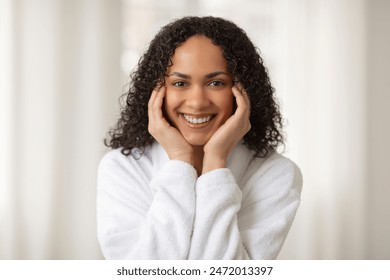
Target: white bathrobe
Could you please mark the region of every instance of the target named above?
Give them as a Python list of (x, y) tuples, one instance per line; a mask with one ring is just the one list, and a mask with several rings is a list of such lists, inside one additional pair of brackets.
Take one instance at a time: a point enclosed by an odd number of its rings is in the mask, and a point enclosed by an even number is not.
[(98, 170), (98, 185), (97, 208), (98, 236), (104, 258), (109, 259), (276, 259), (290, 228), (299, 205), (302, 179), (299, 169), (292, 161), (274, 152), (266, 158), (254, 158), (253, 153), (240, 143), (231, 153), (226, 168), (214, 170), (198, 177), (195, 168), (184, 161), (170, 160), (162, 147), (157, 142), (147, 148), (141, 157), (138, 150), (134, 150), (130, 156), (124, 156), (119, 149), (110, 151), (102, 158)]

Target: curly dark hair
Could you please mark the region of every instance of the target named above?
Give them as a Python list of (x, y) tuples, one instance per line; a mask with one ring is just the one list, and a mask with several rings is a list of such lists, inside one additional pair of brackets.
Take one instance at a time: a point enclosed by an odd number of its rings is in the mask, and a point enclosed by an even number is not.
[(221, 47), (227, 63), (228, 70), (235, 80), (240, 82), (246, 90), (249, 96), (251, 104), (251, 110), (250, 117), (251, 129), (243, 138), (243, 143), (248, 148), (255, 151), (256, 157), (266, 157), (270, 150), (274, 150), (283, 143), (282, 126), (282, 119), (279, 108), (274, 96), (274, 91), (259, 51), (253, 44), (244, 31), (232, 22), (225, 19), (213, 17), (185, 17), (174, 21), (163, 27), (150, 43), (149, 47), (139, 61), (138, 66), (131, 75), (129, 90), (125, 94), (126, 104), (122, 106), (121, 115), (115, 127), (109, 131), (109, 139), (104, 140), (105, 145), (112, 148), (122, 148), (121, 152), (128, 156), (133, 148), (139, 148), (141, 152), (155, 141), (148, 131), (148, 109), (147, 105), (153, 89), (159, 84), (164, 83), (167, 67), (172, 65), (171, 59), (177, 47), (191, 37), (195, 35), (204, 35), (211, 39), (214, 44)]

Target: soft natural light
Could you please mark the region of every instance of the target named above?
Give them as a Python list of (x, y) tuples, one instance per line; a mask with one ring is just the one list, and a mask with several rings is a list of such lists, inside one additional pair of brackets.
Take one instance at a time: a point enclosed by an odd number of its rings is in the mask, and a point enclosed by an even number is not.
[(179, 1), (144, 0), (95, 1), (41, 0), (0, 0), (0, 259), (102, 259), (96, 235), (96, 177), (99, 161), (108, 149), (102, 144), (107, 132), (115, 123), (120, 113), (118, 99), (124, 90), (130, 74), (150, 41), (162, 26), (174, 19), (190, 15), (204, 16), (210, 15), (228, 18), (244, 29), (260, 50), (281, 104), (287, 138), (285, 155), (297, 163), (303, 174), (304, 181), (301, 205), (279, 258), (284, 259), (336, 259), (389, 258), (390, 228), (388, 221), (390, 191), (388, 166), (390, 135), (388, 121), (389, 117), (388, 73), (390, 41), (388, 37), (390, 2), (377, 0), (189, 0)]

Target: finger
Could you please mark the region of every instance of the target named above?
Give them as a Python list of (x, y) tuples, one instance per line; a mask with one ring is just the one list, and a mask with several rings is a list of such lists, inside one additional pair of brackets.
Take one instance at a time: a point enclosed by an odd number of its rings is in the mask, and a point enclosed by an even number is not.
[(242, 84), (239, 82), (238, 81), (235, 85), (236, 89), (237, 88), (241, 93), (243, 89), (244, 88)]
[(170, 125), (164, 117), (162, 108), (164, 99), (166, 93), (166, 89), (165, 87), (161, 87), (155, 91), (154, 95), (155, 95), (149, 108), (149, 113), (150, 123), (154, 126), (161, 128), (164, 127), (169, 129)]
[(158, 99), (161, 99), (161, 91), (165, 90), (163, 88), (162, 86), (161, 88), (155, 89), (153, 91), (149, 100), (148, 105), (148, 110), (151, 111), (155, 110), (159, 105), (160, 107), (162, 106), (158, 104), (163, 102)]
[(153, 90), (148, 102), (148, 109), (152, 109), (151, 108), (154, 103), (155, 99), (157, 95), (158, 89), (155, 89)]
[(250, 101), (249, 96), (247, 92), (241, 83), (238, 82), (237, 85), (238, 90), (241, 92), (247, 102), (247, 103), (250, 107)]
[(233, 95), (235, 96), (237, 105), (237, 110), (242, 111), (250, 111), (250, 101), (248, 96), (246, 92), (242, 90), (241, 92), (238, 87), (234, 86), (232, 89)]
[(154, 102), (152, 106), (153, 111), (156, 113), (157, 117), (161, 118), (160, 119), (163, 117), (162, 114), (162, 110), (163, 102), (165, 95), (165, 87), (162, 87), (157, 91), (156, 96)]

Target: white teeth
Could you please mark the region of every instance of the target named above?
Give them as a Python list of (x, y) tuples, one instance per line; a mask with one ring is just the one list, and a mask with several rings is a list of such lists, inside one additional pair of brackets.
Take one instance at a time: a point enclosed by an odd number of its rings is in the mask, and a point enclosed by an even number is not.
[(188, 115), (183, 114), (184, 118), (189, 122), (193, 124), (201, 124), (209, 121), (212, 117), (213, 116), (202, 117), (204, 118), (198, 118), (192, 117)]

